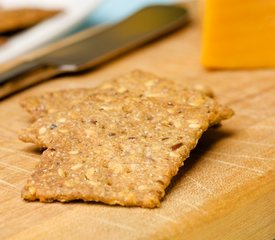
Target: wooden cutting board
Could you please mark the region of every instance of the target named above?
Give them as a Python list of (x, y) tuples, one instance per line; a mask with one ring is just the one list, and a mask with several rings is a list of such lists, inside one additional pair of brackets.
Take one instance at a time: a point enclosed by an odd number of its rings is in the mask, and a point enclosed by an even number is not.
[[(275, 235), (275, 187), (274, 183), (275, 147), (275, 70), (205, 71), (199, 61), (200, 31), (195, 23), (186, 28), (160, 41), (142, 48), (110, 63), (85, 74), (59, 78), (32, 88), (0, 103), (0, 239), (132, 239), (251, 239), (273, 239)], [(104, 81), (137, 68), (155, 73), (155, 74), (191, 84), (202, 83), (212, 88), (221, 102), (230, 106), (235, 110), (235, 116), (224, 123), (222, 127), (209, 130), (203, 137), (170, 186), (160, 208), (154, 209), (130, 208), (93, 203), (53, 203), (25, 202), (20, 197), (20, 192), (25, 182), (40, 159), (40, 155), (31, 144), (22, 143), (17, 138), (17, 131), (29, 125), (29, 116), (17, 104), (25, 97), (59, 89), (83, 87), (92, 87)]]

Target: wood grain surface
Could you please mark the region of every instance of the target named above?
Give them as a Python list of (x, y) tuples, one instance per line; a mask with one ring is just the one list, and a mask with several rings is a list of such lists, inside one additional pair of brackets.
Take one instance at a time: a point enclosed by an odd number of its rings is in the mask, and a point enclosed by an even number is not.
[[(201, 66), (199, 58), (200, 50), (200, 30), (194, 22), (186, 28), (162, 40), (137, 50), (105, 65), (81, 75), (65, 76), (42, 84), (0, 102), (0, 239), (142, 239), (239, 239), (262, 240), (275, 238), (275, 188), (274, 184), (275, 146), (275, 70), (206, 71)], [(29, 116), (19, 106), (19, 101), (25, 97), (65, 88), (92, 87), (104, 81), (137, 68), (179, 81), (183, 81), (190, 84), (202, 83), (212, 88), (221, 102), (230, 106), (235, 110), (235, 116), (224, 123), (222, 127), (209, 130), (200, 141), (198, 147), (194, 150), (169, 187), (160, 208), (154, 209), (130, 208), (93, 203), (74, 202), (65, 204), (59, 203), (48, 204), (36, 202), (25, 202), (20, 197), (20, 192), (25, 182), (40, 159), (40, 153), (33, 145), (20, 142), (17, 138), (17, 132), (30, 124)]]

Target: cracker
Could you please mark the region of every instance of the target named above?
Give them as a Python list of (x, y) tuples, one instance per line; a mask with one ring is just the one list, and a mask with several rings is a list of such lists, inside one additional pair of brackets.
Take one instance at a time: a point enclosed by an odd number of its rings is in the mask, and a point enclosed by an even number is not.
[(231, 110), (218, 104), (214, 99), (199, 91), (178, 85), (171, 81), (159, 78), (152, 74), (136, 71), (123, 77), (104, 83), (100, 86), (93, 89), (65, 91), (53, 94), (56, 101), (61, 95), (68, 98), (73, 97), (75, 103), (57, 104), (43, 100), (52, 99), (49, 94), (36, 98), (29, 99), (25, 104), (31, 112), (31, 101), (36, 108), (41, 109), (34, 123), (20, 135), (20, 139), (27, 142), (32, 142), (47, 149), (42, 153), (42, 159), (21, 193), (24, 199), (32, 201), (38, 199), (43, 202), (50, 202), (56, 200), (64, 202), (80, 199), (84, 201), (97, 201), (113, 205), (117, 204), (125, 206), (138, 206), (151, 208), (159, 206), (172, 177), (176, 174), (191, 151), (196, 145), (203, 132), (210, 126), (216, 124), (232, 115)]
[(28, 112), (29, 112), (34, 120), (48, 114), (52, 114), (56, 112), (57, 111), (63, 110), (69, 108), (74, 105), (77, 104), (81, 103), (90, 93), (94, 91), (93, 89), (72, 89), (70, 90), (63, 90), (54, 92), (50, 92), (38, 97), (36, 96), (32, 96), (25, 99), (20, 103), (23, 108)]
[[(98, 91), (111, 93), (113, 91), (121, 93), (127, 91), (136, 96), (144, 95), (149, 97), (148, 93), (150, 95), (162, 93), (160, 97), (171, 96), (177, 97), (179, 102), (188, 101), (188, 95), (191, 91), (193, 92), (192, 99), (201, 98), (201, 93), (209, 97), (213, 97), (213, 93), (205, 87), (200, 85), (196, 85), (191, 87), (187, 87), (181, 84), (178, 90), (179, 85), (170, 80), (158, 77), (153, 74), (145, 72), (139, 70), (135, 70), (128, 74), (104, 83), (97, 87), (92, 89), (80, 89), (64, 90), (46, 93), (41, 96), (33, 96), (25, 99), (21, 102), (21, 106), (27, 110), (31, 114), (34, 119), (36, 119), (46, 114), (62, 110), (68, 108), (73, 105), (81, 102), (88, 96)], [(195, 104), (195, 99), (192, 103)]]
[(54, 10), (33, 9), (29, 8), (31, 9), (20, 9), (4, 10), (0, 10), (0, 32), (1, 34), (6, 33), (8, 33), (25, 29), (31, 27), (36, 24), (57, 14), (60, 11)]

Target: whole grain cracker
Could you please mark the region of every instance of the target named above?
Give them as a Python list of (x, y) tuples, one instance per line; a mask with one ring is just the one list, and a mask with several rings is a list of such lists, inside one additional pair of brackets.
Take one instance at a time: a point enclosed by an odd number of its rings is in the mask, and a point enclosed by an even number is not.
[[(199, 91), (178, 85), (171, 81), (159, 78), (152, 74), (136, 71), (127, 75), (105, 83), (94, 89), (71, 90), (45, 95), (39, 98), (33, 98), (26, 101), (24, 106), (35, 115), (35, 122), (20, 135), (20, 139), (27, 142), (31, 142), (48, 149), (43, 152), (42, 159), (21, 193), (26, 200), (34, 200), (38, 199), (43, 202), (60, 201), (69, 201), (79, 199), (86, 201), (98, 201), (110, 204), (117, 204), (125, 206), (138, 206), (151, 208), (159, 206), (169, 183), (196, 144), (203, 132), (210, 126), (216, 124), (232, 115), (231, 110), (218, 104), (214, 99)], [(73, 103), (67, 103), (63, 105), (59, 101), (55, 102), (48, 96), (54, 96), (55, 100), (73, 97)]]
[[(106, 82), (95, 88), (63, 90), (59, 91), (46, 93), (41, 96), (34, 96), (26, 98), (21, 102), (21, 106), (24, 108), (36, 119), (46, 114), (53, 113), (60, 110), (70, 108), (70, 106), (81, 103), (84, 99), (98, 91), (110, 94), (114, 92), (122, 93), (127, 91), (136, 96), (144, 95), (146, 98), (150, 94), (159, 94), (159, 97), (163, 97), (167, 96), (177, 98), (179, 102), (186, 101), (193, 101), (193, 104), (198, 104), (204, 96), (213, 97), (213, 93), (209, 89), (202, 85), (186, 86), (177, 84), (168, 79), (158, 77), (153, 74), (145, 72), (139, 70), (135, 70), (130, 73)], [(187, 98), (191, 90), (192, 96), (190, 95), (191, 100)]]

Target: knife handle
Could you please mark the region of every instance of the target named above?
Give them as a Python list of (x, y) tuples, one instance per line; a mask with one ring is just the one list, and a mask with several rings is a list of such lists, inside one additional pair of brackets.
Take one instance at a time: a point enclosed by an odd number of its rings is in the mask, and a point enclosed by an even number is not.
[(31, 61), (25, 62), (0, 74), (0, 100), (2, 100), (10, 95), (22, 90), (28, 87), (58, 75), (64, 71), (60, 68), (56, 66), (52, 66), (43, 64), (36, 60), (37, 61)]

